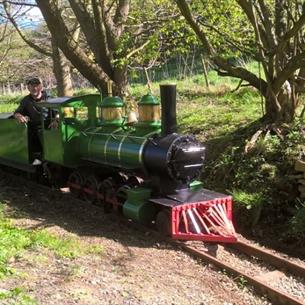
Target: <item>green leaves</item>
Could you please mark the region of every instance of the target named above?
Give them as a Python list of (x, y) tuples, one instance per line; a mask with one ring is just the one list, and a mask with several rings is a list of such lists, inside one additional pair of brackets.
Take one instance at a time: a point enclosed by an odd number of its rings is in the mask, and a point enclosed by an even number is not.
[(202, 0), (200, 1), (193, 1), (190, 7), (196, 21), (207, 36), (208, 39), (216, 51), (217, 55), (226, 58), (236, 58), (242, 56), (253, 56), (255, 49), (255, 41), (254, 32), (246, 16), (239, 6), (235, 1), (219, 0)]

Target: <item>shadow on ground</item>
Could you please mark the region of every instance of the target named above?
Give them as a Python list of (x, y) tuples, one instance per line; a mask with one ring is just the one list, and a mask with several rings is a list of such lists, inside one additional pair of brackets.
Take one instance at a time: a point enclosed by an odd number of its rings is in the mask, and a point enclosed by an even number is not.
[[(17, 219), (29, 219), (29, 223), (26, 227), (30, 229), (42, 229), (57, 226), (82, 238), (91, 237), (110, 239), (121, 244), (125, 247), (139, 247), (148, 248), (162, 245), (165, 248), (172, 248), (155, 235), (130, 225), (129, 221), (113, 213), (105, 214), (102, 207), (96, 206), (74, 198), (69, 194), (62, 193), (58, 190), (48, 189), (27, 181), (24, 177), (20, 177), (9, 175), (0, 170), (0, 202), (5, 203), (9, 208), (8, 214), (10, 218)], [(237, 231), (247, 238), (251, 239), (267, 247), (301, 258), (305, 258), (305, 248), (297, 244), (284, 242), (279, 239), (280, 235), (277, 231), (279, 228), (273, 230), (270, 226), (258, 228), (254, 233), (252, 228), (248, 227), (244, 221), (240, 224), (239, 218), (236, 222)], [(240, 218), (246, 218), (242, 214)]]
[(130, 225), (127, 220), (114, 213), (105, 214), (102, 207), (96, 206), (74, 198), (69, 194), (62, 193), (58, 190), (48, 189), (27, 181), (24, 177), (18, 177), (12, 176), (0, 171), (0, 202), (5, 203), (8, 207), (8, 217), (15, 219), (30, 219), (26, 227), (30, 229), (42, 229), (57, 226), (80, 237), (96, 237), (110, 239), (118, 242), (127, 247), (133, 246), (138, 247), (152, 247), (161, 242), (157, 237), (148, 232), (144, 232)]

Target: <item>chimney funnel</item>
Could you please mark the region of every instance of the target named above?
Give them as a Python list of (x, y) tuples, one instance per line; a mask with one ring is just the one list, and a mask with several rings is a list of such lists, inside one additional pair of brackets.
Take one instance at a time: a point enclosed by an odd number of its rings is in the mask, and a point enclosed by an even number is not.
[(176, 85), (174, 84), (166, 84), (164, 85), (160, 85), (161, 107), (161, 128), (162, 134), (163, 136), (177, 132), (176, 106)]

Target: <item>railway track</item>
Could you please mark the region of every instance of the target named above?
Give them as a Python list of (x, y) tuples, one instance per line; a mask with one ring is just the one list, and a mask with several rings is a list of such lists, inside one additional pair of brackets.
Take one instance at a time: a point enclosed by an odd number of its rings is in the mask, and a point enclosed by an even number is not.
[(280, 256), (258, 247), (250, 245), (244, 242), (240, 242), (230, 245), (225, 245), (224, 248), (229, 251), (232, 249), (242, 255), (246, 254), (250, 258), (254, 257), (265, 264), (267, 264), (277, 268), (277, 270), (267, 271), (263, 274), (252, 274), (241, 269), (226, 261), (222, 257), (218, 258), (208, 253), (206, 249), (199, 244), (179, 242), (174, 241), (173, 243), (192, 255), (193, 256), (202, 260), (207, 263), (211, 264), (221, 270), (223, 270), (237, 278), (243, 279), (243, 284), (252, 286), (259, 294), (266, 296), (271, 303), (277, 305), (305, 305), (305, 300), (294, 296), (276, 287), (275, 282), (281, 278), (281, 277), (289, 274), (297, 277), (299, 281), (305, 280), (305, 265), (301, 265), (290, 261)]
[[(203, 242), (187, 242), (175, 241), (171, 239), (164, 238), (165, 241), (185, 251), (194, 257), (214, 266), (222, 271), (224, 270), (235, 278), (239, 279), (243, 279), (243, 285), (248, 285), (254, 288), (256, 292), (264, 296), (266, 296), (271, 303), (277, 305), (285, 304), (298, 305), (305, 305), (305, 298), (300, 298), (290, 294), (282, 289), (275, 287), (274, 282), (283, 275), (289, 274), (295, 276), (298, 281), (304, 281), (304, 292), (305, 290), (305, 264), (299, 264), (291, 261), (269, 251), (249, 244), (241, 241), (235, 244), (227, 244), (222, 246), (229, 255), (242, 255), (241, 261), (247, 259), (256, 258), (258, 264), (267, 264), (273, 266), (273, 267), (264, 269), (265, 273), (259, 275), (252, 272), (246, 272), (244, 268), (239, 268), (233, 265), (229, 258), (225, 259), (214, 254), (210, 254), (205, 246)], [(126, 218), (122, 218), (122, 221), (126, 221), (126, 224), (131, 225), (138, 229), (145, 230), (150, 230), (142, 225), (129, 222)], [(37, 184), (31, 181), (27, 181), (27, 184), (31, 187), (37, 188)], [(39, 184), (40, 188), (46, 191), (50, 190), (50, 188)], [(157, 235), (160, 236), (156, 231), (151, 230), (153, 235)], [(67, 198), (72, 197), (70, 194), (66, 193)], [(274, 266), (278, 270), (273, 270)]]

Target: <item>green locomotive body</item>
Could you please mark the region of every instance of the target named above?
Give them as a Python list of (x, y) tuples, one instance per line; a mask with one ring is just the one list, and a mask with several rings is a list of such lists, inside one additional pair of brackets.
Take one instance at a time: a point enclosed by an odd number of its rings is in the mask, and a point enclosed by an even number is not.
[(29, 164), (30, 163), (29, 156), (29, 150), (28, 139), (27, 126), (18, 124), (16, 120), (11, 120), (12, 113), (0, 113), (0, 131), (1, 129), (0, 138), (0, 162), (17, 168), (29, 171), (34, 170)]
[[(42, 118), (40, 135), (43, 148), (41, 166), (32, 165), (33, 153), (27, 126), (16, 122), (10, 113), (0, 114), (0, 143), (7, 143), (0, 146), (0, 163), (29, 172), (43, 172), (52, 181), (66, 175), (68, 179), (63, 179), (69, 185), (71, 192), (87, 201), (103, 205), (106, 211), (113, 209), (120, 211), (127, 217), (139, 222), (156, 223), (158, 229), (178, 239), (192, 239), (221, 242), (236, 242), (236, 237), (232, 222), (232, 197), (203, 189), (200, 182), (196, 180), (202, 169), (205, 148), (192, 137), (176, 134), (174, 129), (175, 121), (175, 107), (167, 108), (175, 102), (172, 97), (175, 93), (170, 85), (168, 90), (164, 90), (163, 97), (161, 87), (162, 119), (160, 113), (160, 104), (152, 95), (145, 95), (138, 104), (139, 121), (132, 124), (123, 116), (124, 104), (119, 97), (108, 97), (102, 100), (100, 95), (87, 95), (79, 97), (50, 99), (45, 102), (39, 103), (40, 107), (47, 108), (51, 114), (57, 113), (58, 129), (49, 129), (50, 124), (55, 117)], [(167, 121), (162, 118), (168, 117)]]

